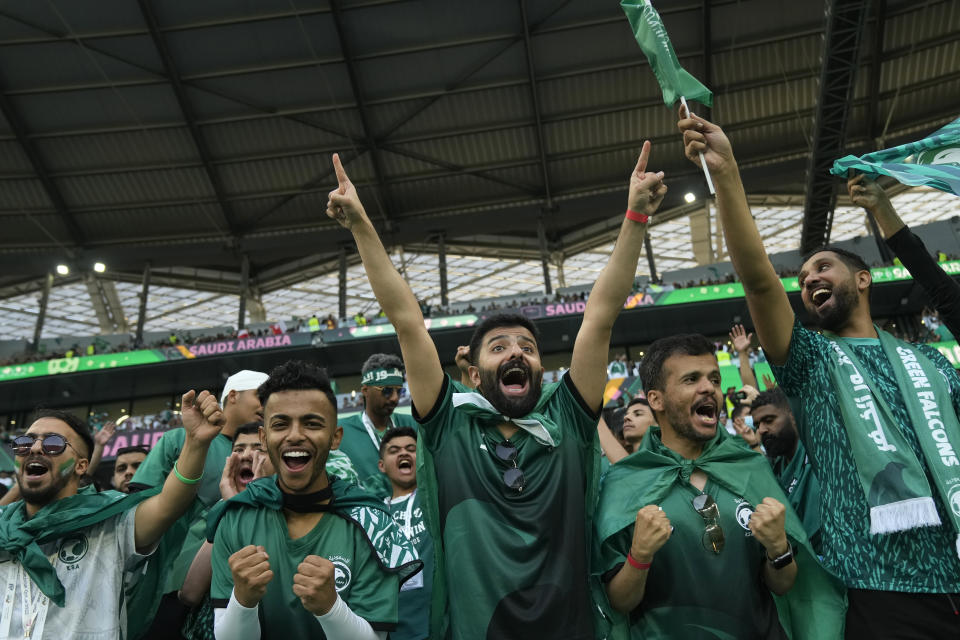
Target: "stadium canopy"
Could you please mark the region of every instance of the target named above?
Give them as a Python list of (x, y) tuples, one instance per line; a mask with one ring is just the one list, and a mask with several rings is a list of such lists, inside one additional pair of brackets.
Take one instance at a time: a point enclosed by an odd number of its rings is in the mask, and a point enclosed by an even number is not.
[[(91, 290), (134, 320), (145, 269), (152, 275), (147, 327), (233, 324), (241, 295), (264, 308), (270, 319), (337, 310), (338, 274), (345, 257), (350, 313), (373, 308), (348, 235), (324, 216), (326, 193), (334, 186), (329, 155), (340, 152), (374, 222), (421, 297), (439, 303), (438, 246), (445, 248), (451, 302), (544, 289), (544, 263), (553, 287), (591, 282), (607, 256), (625, 205), (626, 182), (644, 138), (654, 141), (651, 168), (666, 171), (670, 194), (650, 233), (658, 272), (710, 262), (693, 248), (697, 228), (710, 228), (702, 174), (683, 157), (673, 112), (664, 106), (656, 83), (616, 1), (570, 0), (471, 3), (403, 0), (218, 2), (90, 0), (37, 2), (18, 0), (0, 6), (0, 307), (6, 336), (27, 337), (46, 276), (63, 263), (71, 274), (57, 277), (44, 335), (103, 331)], [(722, 124), (733, 139), (755, 214), (774, 251), (798, 248), (806, 195), (823, 176), (809, 170), (817, 141), (833, 131), (817, 108), (830, 100), (820, 74), (841, 48), (835, 17), (852, 15), (857, 35), (840, 143), (847, 152), (860, 153), (919, 138), (956, 117), (960, 90), (960, 7), (952, 1), (664, 0), (657, 4), (683, 65), (715, 91), (715, 109), (705, 114)], [(863, 215), (841, 206), (831, 220), (834, 239), (864, 234)], [(945, 213), (937, 194), (912, 190), (917, 220)], [(708, 242), (712, 260), (724, 259), (722, 242)]]

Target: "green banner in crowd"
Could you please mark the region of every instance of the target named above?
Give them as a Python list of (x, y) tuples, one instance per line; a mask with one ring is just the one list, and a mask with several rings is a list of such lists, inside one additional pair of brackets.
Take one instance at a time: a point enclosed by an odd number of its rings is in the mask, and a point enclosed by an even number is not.
[(939, 350), (955, 368), (960, 368), (960, 346), (957, 341), (946, 341), (942, 342), (929, 343), (931, 346)]
[(168, 359), (160, 350), (156, 349), (87, 356), (79, 356), (18, 365), (11, 365), (0, 368), (0, 382), (24, 378), (80, 372), (85, 372), (122, 367), (163, 362)]

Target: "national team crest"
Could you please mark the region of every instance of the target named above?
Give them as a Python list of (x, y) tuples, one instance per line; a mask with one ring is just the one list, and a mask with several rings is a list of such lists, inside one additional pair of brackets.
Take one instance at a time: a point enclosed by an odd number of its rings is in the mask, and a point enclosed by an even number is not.
[(748, 502), (744, 501), (738, 504), (736, 511), (736, 518), (741, 527), (746, 531), (749, 536), (752, 533), (749, 528), (749, 523), (754, 511), (751, 505)]
[(339, 556), (335, 556), (329, 559), (334, 566), (335, 574), (334, 573), (335, 589), (339, 593), (350, 586), (352, 575), (345, 558)]
[(68, 565), (77, 563), (84, 557), (88, 550), (89, 546), (88, 540), (84, 534), (80, 533), (70, 535), (62, 540), (58, 552), (58, 557), (61, 562)]

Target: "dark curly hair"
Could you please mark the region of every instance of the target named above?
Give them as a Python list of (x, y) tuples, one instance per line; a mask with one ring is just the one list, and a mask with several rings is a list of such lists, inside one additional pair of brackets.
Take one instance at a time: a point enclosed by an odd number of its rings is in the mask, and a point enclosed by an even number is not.
[(257, 390), (257, 394), (262, 406), (266, 406), (268, 398), (272, 393), (293, 390), (319, 390), (327, 397), (336, 412), (337, 406), (336, 397), (326, 370), (311, 363), (298, 360), (291, 360), (274, 368), (270, 373), (268, 378)]
[(477, 355), (481, 349), (484, 336), (491, 331), (503, 327), (522, 327), (528, 330), (532, 334), (539, 352), (540, 340), (540, 332), (531, 320), (524, 315), (505, 313), (491, 316), (482, 321), (475, 329), (469, 343), (469, 357), (471, 364), (477, 365), (478, 360)]
[(382, 458), (386, 449), (387, 444), (393, 439), (404, 436), (413, 438), (415, 441), (417, 438), (417, 432), (411, 427), (395, 427), (387, 430), (382, 437), (379, 448), (379, 456)]

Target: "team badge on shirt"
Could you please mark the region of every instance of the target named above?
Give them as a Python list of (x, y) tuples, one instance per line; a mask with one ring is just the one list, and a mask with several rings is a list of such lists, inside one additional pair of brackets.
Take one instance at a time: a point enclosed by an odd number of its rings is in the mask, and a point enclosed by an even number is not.
[(751, 537), (752, 533), (749, 528), (750, 519), (754, 512), (752, 505), (748, 502), (738, 498), (735, 517), (742, 528), (746, 531), (746, 535)]
[(956, 483), (950, 488), (948, 494), (948, 499), (949, 505), (954, 513), (960, 518), (960, 483)]
[(334, 556), (329, 558), (335, 569), (335, 588), (338, 593), (349, 587), (352, 576), (349, 566), (346, 559), (340, 556)]
[(84, 557), (88, 550), (89, 544), (85, 535), (81, 533), (76, 533), (62, 539), (58, 553), (58, 557), (61, 562), (66, 565), (76, 564)]

